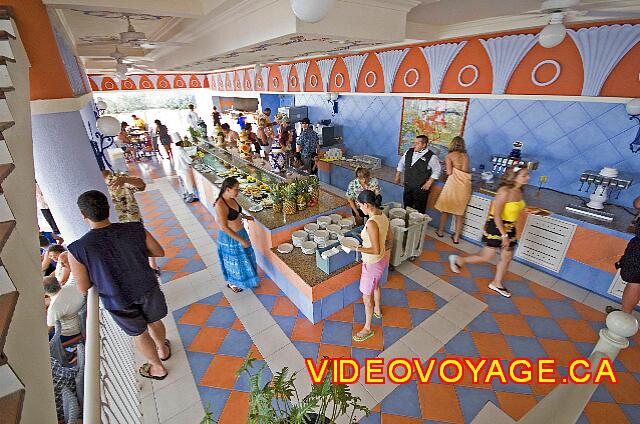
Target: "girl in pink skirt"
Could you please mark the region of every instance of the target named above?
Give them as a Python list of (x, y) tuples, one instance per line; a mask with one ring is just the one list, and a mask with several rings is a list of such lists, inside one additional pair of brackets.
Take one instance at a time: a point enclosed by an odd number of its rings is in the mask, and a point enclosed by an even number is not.
[(389, 262), (385, 255), (385, 245), (389, 232), (389, 219), (381, 212), (381, 197), (370, 190), (364, 190), (358, 195), (357, 200), (359, 208), (368, 218), (361, 235), (363, 242), (361, 247), (355, 249), (362, 253), (362, 272), (360, 282), (360, 290), (363, 296), (366, 318), (363, 329), (353, 336), (353, 341), (362, 342), (372, 337), (374, 333), (371, 328), (372, 322), (372, 317), (382, 319), (381, 304), (381, 292), (379, 283)]

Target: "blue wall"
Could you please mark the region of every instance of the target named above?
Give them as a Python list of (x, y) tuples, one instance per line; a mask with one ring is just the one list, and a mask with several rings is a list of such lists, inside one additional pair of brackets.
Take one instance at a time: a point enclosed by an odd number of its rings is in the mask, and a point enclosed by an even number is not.
[[(472, 166), (477, 168), (481, 163), (489, 167), (491, 153), (509, 153), (513, 141), (520, 140), (524, 142), (523, 154), (539, 161), (541, 166), (533, 175), (531, 184), (537, 184), (537, 176), (548, 175), (547, 187), (571, 194), (584, 196), (585, 192), (578, 192), (580, 172), (590, 169), (599, 170), (605, 166), (614, 167), (635, 180), (640, 179), (640, 157), (629, 150), (628, 145), (634, 139), (637, 128), (629, 118), (623, 104), (586, 102), (484, 99), (471, 99), (464, 135), (470, 153)], [(395, 167), (398, 160), (397, 150), (402, 106), (402, 96), (352, 96), (346, 95), (339, 98), (339, 112), (332, 120), (337, 125), (341, 125), (347, 154), (372, 154), (382, 157), (385, 165)], [(324, 119), (331, 119), (331, 107), (322, 94), (295, 94), (296, 106), (309, 106), (309, 118), (314, 122)], [(635, 184), (611, 202), (630, 205), (635, 197), (640, 196), (640, 184)]]

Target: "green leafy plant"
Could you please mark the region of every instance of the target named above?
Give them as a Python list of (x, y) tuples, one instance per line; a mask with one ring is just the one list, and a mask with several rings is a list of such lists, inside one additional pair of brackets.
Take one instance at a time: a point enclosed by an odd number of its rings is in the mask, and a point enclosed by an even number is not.
[(217, 422), (213, 417), (213, 413), (210, 408), (210, 402), (204, 406), (205, 411), (205, 415), (200, 422), (200, 424), (217, 424)]
[(339, 416), (349, 413), (349, 423), (355, 423), (355, 415), (357, 411), (362, 411), (367, 417), (370, 413), (368, 408), (360, 404), (361, 399), (351, 394), (349, 386), (342, 384), (332, 384), (332, 365), (328, 363), (328, 370), (320, 384), (313, 385), (310, 393), (302, 399), (296, 388), (295, 383), (297, 372), (290, 374), (287, 366), (275, 373), (272, 380), (262, 385), (265, 363), (253, 373), (255, 358), (248, 356), (236, 375), (247, 374), (250, 388), (248, 420), (248, 424), (326, 424), (333, 423)]
[(195, 144), (198, 140), (198, 138), (204, 138), (204, 131), (201, 129), (195, 129), (191, 127), (190, 126), (188, 130), (189, 132), (192, 140)]

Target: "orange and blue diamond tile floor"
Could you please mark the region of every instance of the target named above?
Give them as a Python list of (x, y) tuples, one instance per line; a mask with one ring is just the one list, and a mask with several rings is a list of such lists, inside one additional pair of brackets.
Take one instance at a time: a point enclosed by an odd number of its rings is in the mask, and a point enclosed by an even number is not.
[[(505, 299), (486, 287), (491, 280), (494, 267), (485, 265), (468, 266), (461, 274), (452, 274), (447, 267), (447, 256), (458, 251), (442, 241), (426, 238), (424, 253), (414, 264), (485, 303), (489, 306), (435, 354), (435, 358), (500, 358), (505, 361), (517, 358), (557, 358), (560, 375), (566, 375), (566, 367), (571, 359), (587, 356), (591, 351), (604, 324), (604, 314), (543, 286), (510, 272), (505, 283), (513, 293), (512, 299)], [(314, 325), (309, 323), (272, 281), (264, 276), (254, 295), (303, 357), (317, 358), (350, 356), (360, 360), (376, 356), (447, 303), (404, 274), (393, 271), (383, 289), (383, 320), (374, 320), (375, 336), (363, 343), (352, 342), (351, 335), (360, 329), (364, 316), (362, 301), (343, 309), (327, 319)], [(248, 403), (248, 385), (245, 377), (236, 380), (235, 372), (249, 351), (262, 363), (262, 356), (225, 296), (224, 290), (175, 310), (168, 319), (174, 319), (202, 402), (222, 424), (245, 422)], [(366, 424), (379, 423), (469, 423), (489, 400), (517, 421), (555, 387), (539, 384), (473, 385), (467, 375), (459, 385), (445, 384), (435, 375), (429, 384), (419, 384), (414, 380), (398, 386), (375, 407), (371, 415), (359, 421)], [(604, 383), (600, 385), (579, 420), (580, 424), (640, 423), (640, 335), (631, 338), (631, 346), (621, 352), (614, 364), (619, 384)], [(180, 278), (206, 268), (204, 264), (159, 191), (152, 190), (139, 195), (145, 223), (167, 250), (167, 259), (162, 263), (164, 287)], [(202, 205), (193, 202), (189, 209), (209, 233), (215, 235), (216, 228), (212, 217)], [(157, 179), (170, 174), (154, 170)]]

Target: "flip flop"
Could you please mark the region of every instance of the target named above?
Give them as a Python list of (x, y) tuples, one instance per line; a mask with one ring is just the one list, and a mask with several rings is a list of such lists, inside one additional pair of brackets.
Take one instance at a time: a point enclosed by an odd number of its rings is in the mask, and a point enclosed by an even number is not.
[(169, 350), (168, 356), (165, 358), (161, 358), (160, 357), (161, 361), (166, 361), (170, 359), (172, 354), (171, 347), (169, 340), (166, 340), (165, 338), (164, 344)]
[(243, 291), (243, 289), (233, 286), (232, 286), (229, 284), (226, 285), (226, 286), (235, 293), (239, 293)]
[(438, 233), (436, 230), (435, 234), (440, 238), (443, 238), (444, 236), (444, 234)]
[(146, 363), (139, 368), (139, 373), (142, 377), (157, 380), (164, 380), (168, 375), (168, 373), (163, 376), (155, 376), (151, 375), (150, 370), (151, 368), (151, 364), (147, 363)]
[(509, 298), (513, 295), (511, 293), (508, 289), (495, 286), (492, 282), (488, 286), (488, 288), (495, 291), (504, 297)]
[(371, 332), (364, 336), (353, 335), (353, 340), (357, 342), (363, 342), (374, 336), (374, 331), (371, 331)]
[(373, 314), (373, 318), (374, 317), (378, 319), (382, 319), (383, 315), (382, 317), (382, 313), (378, 313), (374, 312)]

